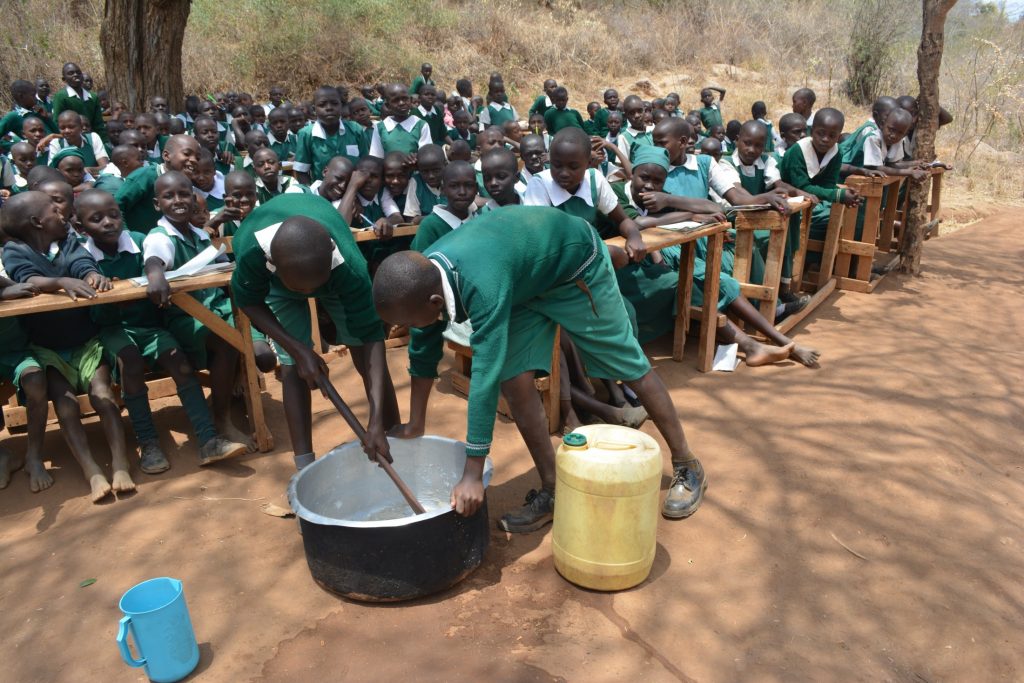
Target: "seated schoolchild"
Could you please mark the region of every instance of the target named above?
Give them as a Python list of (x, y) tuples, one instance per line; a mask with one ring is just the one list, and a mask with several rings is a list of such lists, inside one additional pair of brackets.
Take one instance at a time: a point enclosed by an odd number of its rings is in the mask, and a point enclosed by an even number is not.
[(73, 191), (76, 195), (82, 191), (93, 187), (94, 181), (93, 177), (87, 173), (85, 165), (86, 161), (81, 151), (73, 146), (61, 150), (51, 158), (50, 165), (62, 173), (67, 183), (72, 186)]
[(427, 84), (421, 86), (419, 91), (420, 103), (412, 112), (414, 116), (423, 120), (427, 125), (432, 143), (438, 145), (444, 144), (447, 131), (444, 122), (444, 113), (442, 105), (437, 103), (437, 88), (433, 85)]
[(388, 190), (383, 184), (383, 160), (372, 156), (361, 159), (356, 163), (339, 210), (350, 226), (359, 229), (373, 229), (379, 239), (390, 239), (393, 227), (401, 223), (402, 216)]
[(372, 111), (365, 99), (360, 96), (351, 100), (349, 104), (349, 119), (360, 126), (363, 132), (365, 144), (367, 151), (372, 140), (374, 125), (372, 118)]
[(547, 146), (541, 135), (531, 134), (524, 137), (521, 142), (519, 151), (523, 164), (515, 184), (515, 190), (521, 196), (525, 194), (528, 185), (532, 177), (542, 172), (546, 168)]
[(10, 187), (12, 195), (27, 189), (27, 178), (29, 174), (36, 165), (37, 159), (37, 155), (34, 146), (27, 142), (22, 141), (12, 146), (10, 154), (13, 168), (15, 172), (12, 185)]
[(291, 161), (295, 156), (296, 136), (288, 129), (288, 115), (286, 107), (278, 107), (271, 110), (267, 115), (269, 145), (278, 155), (282, 161)]
[(59, 138), (60, 134), (56, 133), (48, 134), (41, 119), (33, 115), (27, 116), (23, 119), (21, 135), (23, 140), (31, 144), (36, 151), (37, 159), (36, 161), (37, 165), (44, 165), (48, 163), (48, 154), (49, 144), (54, 140)]
[(441, 190), (445, 201), (434, 206), (430, 214), (424, 217), (409, 248), (422, 252), (442, 236), (456, 229), (472, 217), (475, 212), (475, 201), (477, 192), (475, 171), (471, 165), (465, 162), (452, 162), (445, 167), (442, 173)]
[(544, 81), (542, 88), (544, 92), (536, 97), (528, 112), (531, 118), (536, 114), (540, 114), (542, 118), (544, 114), (549, 108), (554, 107), (551, 97), (552, 92), (559, 86), (555, 79), (548, 79)]
[(519, 116), (515, 109), (507, 100), (505, 86), (502, 81), (491, 79), (488, 84), (487, 101), (487, 106), (479, 110), (477, 114), (481, 129), (491, 126), (501, 126), (508, 121), (519, 121)]
[(224, 205), (224, 174), (217, 170), (213, 157), (207, 149), (201, 147), (191, 174), (194, 193), (201, 198), (209, 210), (215, 211)]
[(554, 137), (562, 128), (573, 127), (585, 129), (583, 120), (578, 111), (568, 107), (568, 92), (564, 87), (560, 86), (551, 93), (553, 107), (547, 110), (544, 116), (546, 130)]
[(781, 163), (782, 156), (786, 150), (807, 135), (807, 125), (806, 121), (802, 115), (791, 112), (782, 116), (779, 120), (779, 131), (781, 142), (772, 153), (778, 164)]
[(290, 175), (283, 175), (281, 171), (281, 162), (276, 152), (269, 147), (263, 147), (256, 150), (251, 157), (259, 203), (263, 203), (280, 194), (300, 192), (308, 192), (309, 190)]
[(314, 182), (310, 187), (311, 192), (320, 196), (330, 202), (335, 209), (340, 209), (351, 175), (355, 168), (353, 163), (346, 157), (340, 156), (333, 158), (324, 169), (322, 177)]
[(472, 152), (468, 144), (463, 140), (455, 140), (448, 149), (448, 161), (464, 161), (468, 163), (472, 161)]
[(113, 195), (121, 186), (125, 178), (144, 164), (143, 158), (135, 146), (119, 144), (113, 148), (110, 154), (110, 162), (98, 176), (94, 187), (108, 192)]
[(764, 152), (771, 154), (778, 146), (782, 145), (782, 139), (778, 132), (774, 129), (772, 122), (767, 117), (767, 107), (763, 101), (755, 101), (751, 108), (751, 117), (765, 126), (768, 132)]
[(216, 121), (208, 116), (202, 115), (195, 119), (193, 127), (193, 134), (200, 147), (210, 152), (214, 156), (216, 171), (227, 174), (233, 168), (237, 151), (234, 145), (220, 138)]
[(614, 89), (606, 89), (603, 94), (604, 108), (600, 107), (593, 118), (594, 120), (594, 135), (603, 136), (607, 135), (609, 131), (608, 120), (609, 115), (613, 112), (621, 112), (619, 107), (620, 103), (618, 91)]
[(416, 161), (416, 172), (411, 175), (406, 191), (406, 202), (402, 213), (411, 223), (419, 223), (424, 216), (430, 215), (434, 206), (445, 203), (441, 189), (441, 175), (447, 163), (443, 149), (436, 145), (428, 145), (420, 149)]
[(600, 109), (601, 108), (599, 103), (595, 101), (591, 101), (586, 105), (587, 118), (583, 122), (583, 128), (586, 133), (591, 136), (597, 135), (597, 125), (596, 116)]
[(462, 140), (468, 144), (471, 151), (476, 148), (477, 138), (476, 133), (471, 130), (472, 116), (468, 111), (461, 109), (453, 113), (453, 127), (448, 130), (445, 139), (445, 144), (450, 145), (456, 140)]
[(621, 132), (618, 138), (619, 147), (627, 158), (631, 158), (635, 145), (652, 145), (650, 131), (645, 121), (645, 110), (643, 100), (635, 95), (629, 95), (623, 102), (623, 113), (628, 124)]
[[(509, 149), (496, 148), (489, 151), (480, 159), (484, 185), (490, 198), (481, 210), (492, 210), (501, 206), (522, 204), (521, 194), (518, 189), (522, 180), (517, 170), (518, 166), (515, 156)], [(526, 138), (539, 138), (531, 135)]]
[(159, 139), (159, 132), (156, 120), (155, 115), (148, 113), (139, 113), (135, 119), (135, 130), (142, 134), (149, 159), (154, 161), (160, 159), (162, 150)]
[(809, 135), (814, 119), (815, 113), (813, 108), (816, 100), (816, 94), (812, 89), (804, 87), (797, 90), (792, 94), (792, 112), (799, 114), (804, 117), (807, 123), (807, 132)]
[(51, 141), (48, 148), (49, 156), (48, 161), (51, 162), (60, 151), (67, 148), (77, 149), (81, 154), (86, 172), (93, 176), (97, 175), (108, 163), (108, 155), (102, 141), (96, 133), (83, 133), (82, 116), (71, 110), (65, 110), (58, 119), (58, 123), (62, 137)]
[(251, 175), (243, 171), (230, 171), (223, 180), (223, 197), (221, 207), (212, 210), (207, 221), (198, 227), (205, 227), (210, 236), (219, 237), (232, 237), (238, 229), (242, 220), (260, 203), (257, 182)]
[[(46, 372), (49, 398), (53, 401), (62, 433), (90, 486), (92, 502), (98, 502), (112, 493), (134, 491), (135, 485), (131, 478), (121, 414), (111, 387), (110, 366), (104, 356), (97, 329), (87, 308), (76, 308), (26, 316), (23, 321), (34, 357)], [(71, 299), (90, 298), (112, 287), (110, 280), (101, 274), (95, 261), (68, 230), (67, 223), (56, 205), (43, 192), (27, 191), (14, 196), (4, 207), (4, 229), (13, 240), (4, 245), (3, 262), (12, 280), (32, 284), (41, 292), (65, 292)], [(81, 411), (77, 398), (78, 393), (88, 393), (91, 404), (99, 416), (111, 452), (113, 474), (111, 483), (94, 459), (81, 420)]]
[[(181, 172), (171, 170), (160, 175), (154, 182), (154, 203), (161, 216), (156, 226), (147, 234), (143, 243), (144, 268), (148, 283), (149, 300), (165, 311), (165, 324), (189, 357), (195, 367), (210, 369), (211, 405), (217, 431), (233, 442), (245, 444), (251, 448), (251, 439), (235, 427), (230, 418), (231, 399), (238, 366), (238, 353), (232, 346), (209, 330), (206, 326), (170, 302), (170, 289), (164, 273), (179, 268), (210, 246), (210, 238), (206, 231), (190, 226), (195, 202), (191, 180)], [(229, 324), (233, 324), (231, 301), (219, 287), (189, 292), (190, 295)]]
[(297, 135), (294, 168), (296, 176), (300, 183), (308, 186), (313, 179), (322, 177), (323, 169), (330, 160), (336, 156), (346, 156), (354, 163), (367, 153), (366, 138), (362, 127), (353, 121), (342, 121), (341, 116), (341, 98), (336, 88), (328, 87), (317, 88), (314, 99), (316, 118), (315, 122), (302, 128)]
[(393, 83), (385, 87), (386, 100), (388, 115), (375, 125), (369, 149), (369, 154), (382, 160), (387, 153), (393, 151), (400, 151), (408, 155), (417, 153), (418, 149), (428, 144), (432, 144), (431, 132), (428, 124), (424, 120), (412, 115), (410, 96), (405, 86)]
[[(164, 326), (161, 312), (147, 299), (126, 304), (91, 307), (91, 314), (99, 329), (99, 337), (109, 358), (116, 363), (123, 398), (140, 450), (140, 469), (147, 474), (157, 474), (171, 467), (160, 446), (159, 437), (153, 421), (144, 375), (147, 369), (160, 368), (174, 379), (179, 397), (198, 440), (200, 466), (246, 453), (247, 447), (217, 434), (202, 390), (188, 360), (175, 339)], [(101, 273), (108, 278), (124, 280), (141, 276), (144, 272), (142, 249), (144, 235), (124, 230), (120, 211), (112, 195), (95, 189), (83, 192), (76, 202), (76, 220), (79, 230), (86, 235), (85, 248), (95, 259)]]
[[(408, 163), (408, 156), (401, 152), (390, 152), (385, 156), (383, 168), (383, 185), (387, 188), (400, 212), (404, 216), (406, 212), (408, 192), (411, 179), (411, 173)], [(434, 86), (423, 86), (425, 88)]]
[(505, 141), (508, 146), (517, 151), (523, 135), (523, 131), (518, 121), (507, 121), (501, 126)]
[(163, 163), (158, 165), (149, 165), (141, 167), (125, 178), (124, 182), (115, 195), (127, 224), (135, 231), (147, 233), (156, 226), (161, 217), (161, 213), (154, 205), (154, 191), (156, 180), (166, 171), (193, 172), (199, 155), (199, 145), (195, 138), (185, 135), (170, 136), (161, 155)]
[(306, 126), (308, 122), (305, 112), (301, 106), (295, 105), (288, 107), (289, 129), (293, 134), (297, 135), (300, 130)]

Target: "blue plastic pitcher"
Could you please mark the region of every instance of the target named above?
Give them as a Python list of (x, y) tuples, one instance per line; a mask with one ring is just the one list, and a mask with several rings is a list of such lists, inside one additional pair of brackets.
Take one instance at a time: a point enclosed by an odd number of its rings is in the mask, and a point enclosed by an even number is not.
[[(122, 596), (118, 606), (125, 615), (120, 621), (117, 642), (124, 661), (132, 667), (144, 667), (148, 678), (156, 683), (172, 683), (183, 679), (195, 669), (199, 660), (199, 652), (180, 580), (165, 577), (147, 580), (133, 587)], [(127, 637), (129, 630), (140, 658), (136, 659), (128, 648)]]

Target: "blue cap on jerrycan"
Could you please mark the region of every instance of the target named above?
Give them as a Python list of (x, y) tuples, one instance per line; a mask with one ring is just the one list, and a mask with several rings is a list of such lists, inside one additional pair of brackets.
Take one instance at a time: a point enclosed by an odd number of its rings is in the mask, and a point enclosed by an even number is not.
[(563, 436), (563, 441), (564, 445), (570, 448), (583, 448), (587, 446), (587, 438), (583, 433), (572, 432)]

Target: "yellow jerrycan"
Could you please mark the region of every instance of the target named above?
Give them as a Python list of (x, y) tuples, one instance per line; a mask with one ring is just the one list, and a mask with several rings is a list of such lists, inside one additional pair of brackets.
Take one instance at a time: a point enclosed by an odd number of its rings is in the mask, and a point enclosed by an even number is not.
[(639, 584), (648, 576), (655, 556), (662, 463), (659, 445), (653, 438), (641, 432), (627, 427), (600, 424), (580, 427), (564, 437), (556, 456), (557, 477), (552, 544), (555, 568), (564, 578), (582, 587), (604, 591), (622, 590)]

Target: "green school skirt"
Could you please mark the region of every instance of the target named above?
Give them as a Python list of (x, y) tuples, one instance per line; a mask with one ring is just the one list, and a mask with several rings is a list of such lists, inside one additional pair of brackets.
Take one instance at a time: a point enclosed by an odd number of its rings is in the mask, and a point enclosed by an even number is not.
[(8, 351), (0, 352), (0, 380), (8, 381), (12, 383), (15, 387), (20, 389), (20, 379), (25, 372), (31, 368), (41, 368), (40, 363), (29, 350), (24, 349), (16, 351)]
[(166, 352), (179, 348), (179, 344), (171, 332), (164, 328), (152, 327), (126, 326), (112, 325), (101, 328), (99, 332), (99, 337), (109, 358), (113, 362), (123, 349), (129, 346), (137, 347), (145, 363), (148, 368), (157, 368), (157, 359)]

